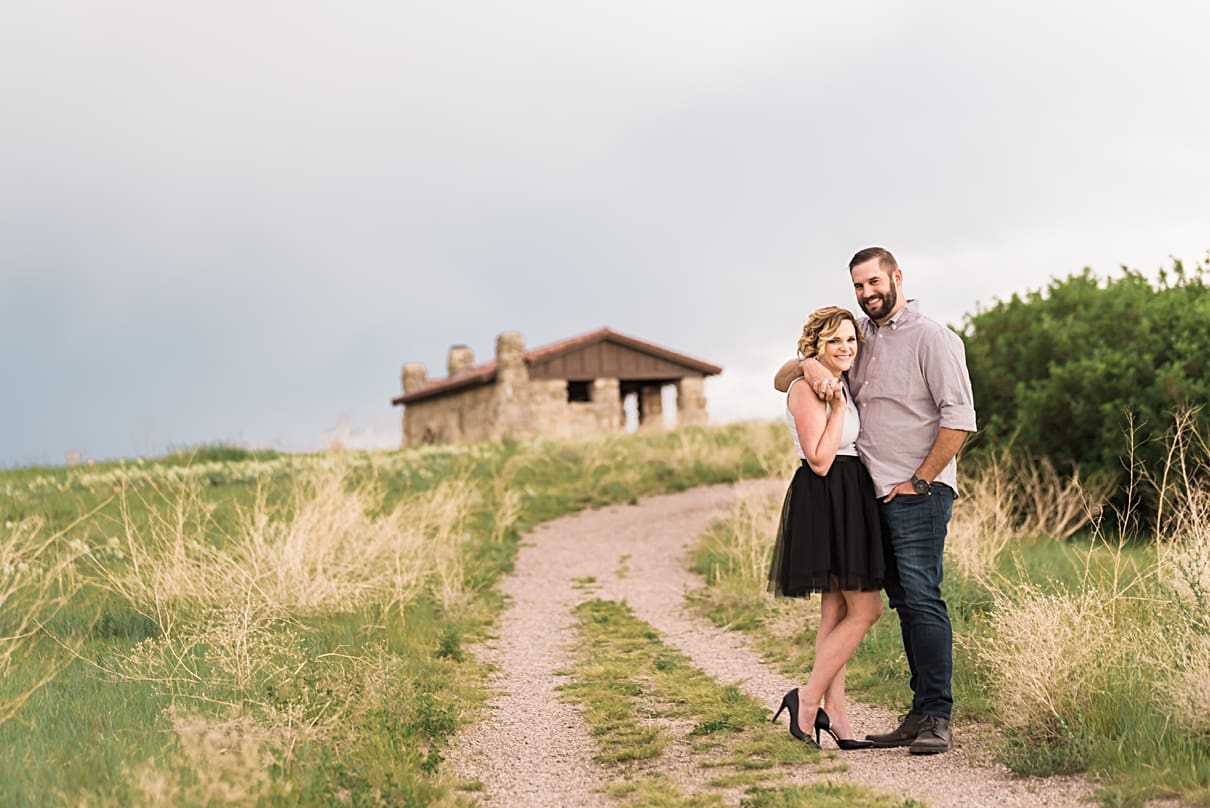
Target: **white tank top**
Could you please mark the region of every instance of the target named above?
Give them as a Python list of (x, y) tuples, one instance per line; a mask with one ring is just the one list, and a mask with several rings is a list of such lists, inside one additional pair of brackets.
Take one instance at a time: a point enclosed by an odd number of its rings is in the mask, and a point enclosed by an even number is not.
[[(846, 381), (842, 378), (842, 383), (844, 395), (844, 404), (846, 408), (840, 442), (837, 455), (857, 456), (855, 442), (860, 430), (860, 420)], [(792, 381), (787, 391), (786, 419), (796, 448), (800, 459), (807, 459), (799, 440), (795, 419), (789, 408), (788, 399), (790, 391), (795, 383), (802, 381), (804, 377), (798, 377)], [(831, 413), (831, 402), (826, 402), (826, 415)]]

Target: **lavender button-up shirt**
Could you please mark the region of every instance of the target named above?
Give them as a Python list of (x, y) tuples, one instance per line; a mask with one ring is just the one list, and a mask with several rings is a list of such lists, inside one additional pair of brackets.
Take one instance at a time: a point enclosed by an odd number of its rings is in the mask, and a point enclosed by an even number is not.
[[(860, 325), (866, 341), (847, 377), (860, 414), (860, 433), (855, 445), (872, 478), (877, 495), (884, 498), (896, 484), (910, 479), (933, 445), (940, 427), (971, 432), (977, 430), (972, 390), (962, 341), (954, 332), (922, 314), (913, 299), (890, 321), (880, 327), (867, 318), (861, 318)], [(956, 460), (951, 459), (934, 480), (948, 485), (957, 492)]]

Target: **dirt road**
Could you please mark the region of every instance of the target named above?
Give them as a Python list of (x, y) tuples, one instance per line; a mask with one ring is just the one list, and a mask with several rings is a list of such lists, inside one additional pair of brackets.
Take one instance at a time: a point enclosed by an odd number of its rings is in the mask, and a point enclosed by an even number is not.
[[(572, 608), (591, 597), (626, 602), (638, 617), (656, 627), (664, 643), (677, 649), (720, 683), (731, 684), (773, 708), (793, 682), (766, 663), (742, 635), (719, 629), (685, 610), (684, 592), (704, 584), (687, 569), (687, 553), (698, 537), (743, 492), (779, 497), (785, 492), (781, 482), (749, 482), (740, 487), (713, 486), (570, 516), (542, 525), (526, 536), (513, 574), (500, 585), (511, 601), (499, 624), (495, 640), (473, 651), (498, 667), (493, 683), (498, 692), (486, 721), (469, 726), (448, 753), (448, 767), (460, 777), (483, 782), (482, 803), (487, 806), (607, 806), (613, 803), (600, 789), (614, 778), (609, 770), (593, 761), (594, 745), (575, 708), (560, 701), (555, 688), (567, 680), (555, 673), (573, 663), (565, 649), (574, 641)], [(828, 780), (863, 784), (935, 806), (1077, 806), (1092, 793), (1083, 778), (1020, 779), (987, 758), (987, 736), (993, 729), (956, 724), (957, 747), (951, 754), (912, 758), (902, 749), (840, 753), (836, 761), (847, 765), (846, 771), (826, 773)], [(854, 702), (849, 710), (858, 734), (893, 727), (897, 716), (883, 709)], [(690, 760), (671, 759), (667, 775), (689, 786), (708, 777)], [(596, 579), (589, 592), (581, 583), (588, 578)], [(803, 771), (804, 781), (821, 775)], [(769, 731), (786, 731), (784, 721)]]

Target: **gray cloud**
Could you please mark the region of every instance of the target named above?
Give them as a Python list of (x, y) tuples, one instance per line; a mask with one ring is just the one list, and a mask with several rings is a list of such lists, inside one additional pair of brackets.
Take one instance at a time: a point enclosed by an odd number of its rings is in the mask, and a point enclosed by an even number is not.
[(0, 464), (59, 460), (68, 448), (105, 458), (215, 439), (292, 448), (396, 440), (398, 411), (389, 407), (403, 361), (422, 361), (440, 375), (449, 343), (466, 342), (488, 360), (498, 331), (518, 329), (533, 346), (606, 325), (724, 364), (728, 371), (709, 386), (715, 418), (776, 417), (781, 404), (768, 388), (768, 370), (791, 351), (804, 314), (821, 304), (853, 302), (844, 265), (854, 249), (879, 242), (899, 255), (909, 288), (939, 319), (956, 324), (976, 307), (1088, 265), (1107, 274), (1123, 263), (1151, 270), (1175, 256), (1197, 261), (1207, 249), (1210, 112), (1203, 103), (1202, 35), (1210, 14), (1183, 3), (954, 4), (659, 3), (283, 3), (52, 3), (12, 9), (0, 34), (0, 177), (0, 334), (7, 372)]

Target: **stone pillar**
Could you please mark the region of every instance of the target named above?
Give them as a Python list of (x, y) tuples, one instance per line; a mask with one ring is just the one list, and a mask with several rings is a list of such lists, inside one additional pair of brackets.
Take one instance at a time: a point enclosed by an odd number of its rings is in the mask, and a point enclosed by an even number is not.
[(474, 365), (473, 354), (470, 348), (464, 345), (454, 345), (449, 350), (447, 364), (449, 378), (453, 378), (472, 369)]
[(677, 426), (704, 426), (707, 422), (706, 397), (704, 390), (704, 377), (684, 377), (676, 383), (677, 397)]
[(524, 353), (524, 339), (521, 333), (507, 331), (496, 338), (496, 424), (492, 432), (493, 437), (508, 435), (521, 438), (533, 432), (536, 426), (532, 422), (528, 398), (529, 378)]
[[(422, 388), (427, 384), (427, 373), (424, 365), (419, 363), (404, 364), (401, 376), (402, 389), (405, 394), (413, 392)], [(402, 446), (413, 445), (418, 442), (418, 436), (412, 434), (411, 424), (409, 418), (410, 406), (404, 405), (401, 416)]]
[(419, 389), (427, 384), (427, 373), (424, 365), (418, 363), (404, 364), (401, 376), (402, 387), (405, 394), (413, 392)]
[(496, 345), (497, 377), (501, 383), (515, 384), (528, 382), (528, 369), (525, 363), (524, 354), (524, 340), (523, 335), (517, 332), (509, 332), (498, 335)]
[(639, 421), (638, 428), (640, 432), (659, 431), (663, 430), (662, 390), (660, 385), (645, 385), (640, 389), (639, 398)]
[(593, 381), (592, 394), (592, 403), (599, 427), (602, 431), (611, 432), (621, 431), (625, 426), (625, 417), (619, 379), (615, 378), (598, 378)]

